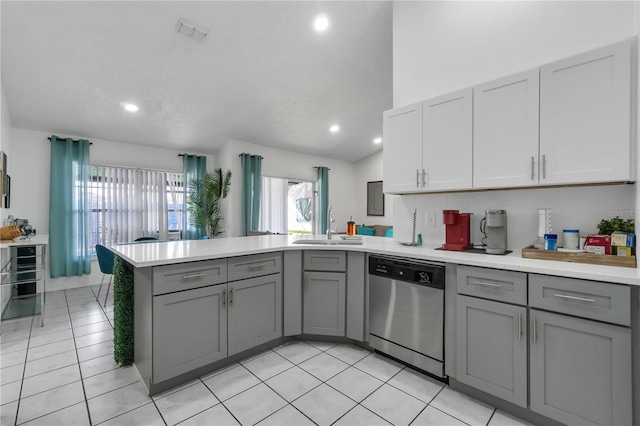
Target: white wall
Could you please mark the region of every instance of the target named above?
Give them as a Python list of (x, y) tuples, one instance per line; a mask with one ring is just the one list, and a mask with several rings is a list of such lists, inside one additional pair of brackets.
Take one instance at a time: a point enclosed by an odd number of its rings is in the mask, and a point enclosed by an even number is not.
[[(472, 213), (472, 237), (475, 244), (481, 244), (481, 235), (479, 231), (480, 220), (488, 209), (503, 209), (507, 211), (508, 229), (508, 250), (517, 251), (533, 243), (537, 236), (538, 227), (537, 208), (551, 208), (551, 217), (552, 229), (559, 237), (558, 245), (562, 245), (562, 228), (579, 229), (581, 234), (597, 233), (597, 225), (602, 218), (623, 217), (634, 217), (635, 209), (635, 185), (596, 186), (593, 187), (552, 188), (528, 189), (406, 196), (397, 197), (394, 212), (394, 239), (398, 241), (411, 241), (411, 219), (414, 208), (418, 208), (417, 232), (423, 234), (423, 242), (431, 244), (440, 244), (444, 242), (445, 232), (442, 220), (442, 210), (453, 209)], [(429, 228), (427, 218), (428, 213), (435, 214), (436, 220), (436, 228)]]
[[(12, 160), (11, 149), (11, 131), (12, 125), (4, 90), (4, 85), (0, 82), (0, 113), (1, 117), (0, 126), (0, 150), (4, 152), (8, 157), (7, 170), (8, 175), (12, 175), (12, 164), (10, 160)], [(0, 305), (3, 311), (11, 295), (11, 286), (2, 286), (0, 293)], [(3, 200), (0, 199), (0, 221), (6, 219), (11, 213), (11, 209), (4, 208)], [(0, 252), (0, 267), (3, 266), (8, 259), (8, 250), (3, 248)]]
[(392, 195), (385, 195), (385, 201), (384, 216), (367, 216), (367, 199), (366, 184), (370, 181), (378, 181), (383, 180), (383, 152), (379, 151), (355, 163), (355, 211), (353, 217), (354, 221), (359, 225), (363, 224), (370, 225), (393, 225), (393, 210), (394, 198), (399, 197)]
[[(484, 82), (625, 39), (637, 34), (637, 2), (589, 2), (585, 1), (549, 2), (536, 1), (496, 2), (481, 1), (467, 2), (432, 1), (428, 2), (395, 2), (393, 22), (394, 76), (394, 108)], [(577, 227), (581, 232), (595, 232), (597, 223), (602, 219), (619, 215), (626, 218), (636, 216), (636, 185), (539, 189), (405, 196), (397, 198), (394, 207), (394, 239), (411, 240), (411, 212), (418, 207), (418, 228), (427, 242), (439, 244), (444, 240), (441, 209), (455, 209), (474, 213), (474, 231), (485, 209), (505, 209), (508, 213), (509, 249), (518, 250), (534, 241), (537, 233), (536, 208), (552, 207), (552, 227), (561, 233), (563, 227)], [(428, 212), (436, 212), (436, 228), (426, 228)], [(479, 243), (478, 231), (474, 242)]]
[(305, 181), (317, 181), (317, 172), (314, 166), (325, 166), (330, 168), (329, 177), (329, 204), (334, 207), (336, 219), (336, 227), (339, 232), (346, 232), (346, 224), (350, 216), (355, 214), (355, 167), (353, 163), (277, 149), (258, 145), (236, 140), (229, 140), (220, 151), (216, 167), (220, 167), (224, 170), (229, 169), (232, 173), (230, 193), (223, 206), (225, 237), (242, 236), (241, 203), (242, 173), (239, 155), (245, 153), (262, 156), (262, 176), (297, 179)]
[[(50, 149), (49, 141), (50, 133), (13, 128), (11, 132), (12, 146), (20, 149), (14, 148), (10, 157), (12, 182), (11, 207), (12, 214), (17, 218), (26, 218), (39, 234), (47, 234), (49, 230), (48, 213), (49, 209)], [(92, 143), (90, 156), (92, 164), (147, 168), (161, 170), (182, 171), (182, 157), (177, 156), (181, 151), (163, 149), (88, 138)], [(92, 274), (80, 277), (68, 277), (48, 280), (47, 291), (52, 291), (89, 285), (99, 284), (102, 277), (96, 261), (92, 265)], [(213, 156), (207, 156), (208, 169), (211, 169), (216, 160)], [(78, 138), (83, 136), (61, 134), (57, 136)], [(3, 219), (7, 217), (3, 213)]]
[(449, 1), (406, 2), (394, 2), (393, 17), (393, 105), (398, 107), (495, 79), (630, 37), (635, 34), (635, 4), (631, 1)]

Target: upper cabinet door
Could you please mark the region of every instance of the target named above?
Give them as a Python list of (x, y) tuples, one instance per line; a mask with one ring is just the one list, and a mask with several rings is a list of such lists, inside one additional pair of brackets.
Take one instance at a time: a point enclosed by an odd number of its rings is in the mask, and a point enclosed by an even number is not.
[(536, 185), (538, 181), (539, 107), (539, 70), (535, 69), (490, 82), (474, 87), (473, 188), (491, 188), (518, 187)]
[(383, 188), (385, 193), (401, 193), (416, 192), (422, 190), (422, 102), (404, 107), (383, 112)]
[(621, 43), (556, 62), (542, 67), (540, 77), (541, 102), (540, 109), (540, 151), (541, 169), (540, 184), (563, 184), (634, 180), (632, 163), (634, 159), (631, 140), (631, 41)]
[(473, 118), (472, 101), (472, 89), (468, 88), (423, 102), (423, 143), (422, 160), (425, 171), (424, 180), (424, 189), (430, 191), (468, 189), (472, 188), (472, 122)]

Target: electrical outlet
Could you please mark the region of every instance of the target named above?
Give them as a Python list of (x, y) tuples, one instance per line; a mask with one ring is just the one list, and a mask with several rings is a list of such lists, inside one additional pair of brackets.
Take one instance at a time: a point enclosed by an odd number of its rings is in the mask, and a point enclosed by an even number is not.
[(428, 212), (427, 217), (427, 226), (430, 228), (435, 228), (436, 226), (436, 212)]

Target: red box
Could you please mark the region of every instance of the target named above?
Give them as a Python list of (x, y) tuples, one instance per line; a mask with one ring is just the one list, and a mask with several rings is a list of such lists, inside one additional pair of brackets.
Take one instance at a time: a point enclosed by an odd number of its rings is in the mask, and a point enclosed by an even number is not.
[(586, 246), (599, 246), (604, 247), (604, 254), (611, 254), (611, 235), (588, 235), (586, 241)]

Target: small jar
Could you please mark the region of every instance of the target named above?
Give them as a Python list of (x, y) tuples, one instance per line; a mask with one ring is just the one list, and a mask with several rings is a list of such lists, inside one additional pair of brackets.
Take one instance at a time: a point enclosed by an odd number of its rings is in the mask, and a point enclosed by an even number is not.
[(579, 249), (580, 245), (579, 230), (575, 229), (563, 229), (563, 243), (565, 249)]
[(545, 250), (550, 251), (554, 251), (556, 250), (557, 238), (557, 234), (544, 234), (545, 244)]

